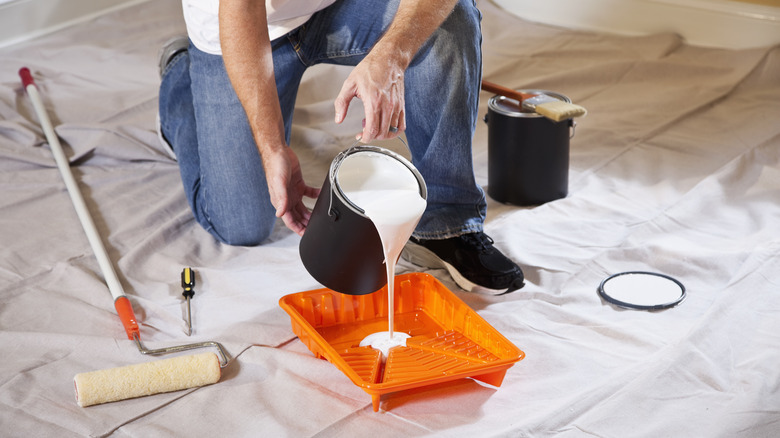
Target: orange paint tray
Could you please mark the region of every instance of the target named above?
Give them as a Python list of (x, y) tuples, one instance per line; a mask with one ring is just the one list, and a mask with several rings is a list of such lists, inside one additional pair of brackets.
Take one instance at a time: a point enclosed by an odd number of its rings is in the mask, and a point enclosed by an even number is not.
[(380, 395), (468, 377), (500, 387), (507, 369), (526, 355), (509, 341), (432, 276), (422, 273), (410, 273), (395, 277), (394, 318), (395, 331), (410, 334), (407, 345), (390, 349), (385, 365), (381, 359), (381, 353), (369, 346), (359, 347), (360, 341), (370, 334), (388, 330), (387, 288), (365, 295), (346, 295), (327, 289), (321, 289), (287, 295), (280, 299), (280, 306), (290, 315), (293, 331), (315, 356), (329, 361), (372, 397), (373, 411), (379, 410)]

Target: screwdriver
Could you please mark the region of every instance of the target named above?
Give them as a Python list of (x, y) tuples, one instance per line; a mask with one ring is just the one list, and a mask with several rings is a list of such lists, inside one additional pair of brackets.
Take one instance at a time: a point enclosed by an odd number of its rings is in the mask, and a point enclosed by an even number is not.
[(189, 266), (183, 269), (181, 276), (181, 285), (184, 291), (182, 295), (186, 298), (187, 306), (187, 324), (188, 330), (187, 335), (190, 336), (192, 332), (191, 315), (191, 310), (190, 301), (194, 294), (195, 279), (193, 270)]

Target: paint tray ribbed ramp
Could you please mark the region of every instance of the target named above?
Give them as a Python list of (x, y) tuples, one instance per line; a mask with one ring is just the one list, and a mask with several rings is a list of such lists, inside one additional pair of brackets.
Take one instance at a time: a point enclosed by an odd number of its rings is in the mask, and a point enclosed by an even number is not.
[(290, 316), (293, 331), (315, 356), (328, 360), (371, 396), (374, 412), (379, 410), (380, 395), (468, 377), (500, 387), (507, 369), (526, 355), (509, 341), (432, 276), (422, 273), (410, 273), (395, 277), (394, 318), (395, 331), (408, 333), (407, 345), (391, 349), (384, 365), (379, 351), (369, 347), (359, 347), (360, 341), (370, 334), (387, 330), (388, 320), (387, 287), (368, 295), (346, 295), (327, 289), (321, 289), (287, 295), (281, 298), (280, 305)]

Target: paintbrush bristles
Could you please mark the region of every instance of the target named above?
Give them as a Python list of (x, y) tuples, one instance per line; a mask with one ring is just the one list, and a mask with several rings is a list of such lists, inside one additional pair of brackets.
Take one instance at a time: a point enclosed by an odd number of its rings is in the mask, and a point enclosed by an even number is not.
[(588, 113), (584, 107), (574, 104), (558, 100), (547, 102), (535, 106), (535, 112), (552, 120), (557, 122), (571, 118), (584, 116)]

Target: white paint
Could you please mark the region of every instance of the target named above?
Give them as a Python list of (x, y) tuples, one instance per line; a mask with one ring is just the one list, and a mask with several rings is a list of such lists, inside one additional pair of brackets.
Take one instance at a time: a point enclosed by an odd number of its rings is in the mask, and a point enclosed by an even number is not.
[(396, 262), (406, 242), (414, 230), (427, 205), (426, 201), (420, 194), (420, 186), (414, 174), (402, 163), (390, 156), (377, 152), (363, 151), (347, 156), (340, 165), (336, 181), (347, 199), (362, 209), (367, 217), (372, 220), (379, 234), (382, 243), (386, 266), (388, 299), (388, 331), (371, 334), (360, 343), (361, 346), (369, 345), (382, 351), (384, 360), (390, 347), (405, 344), (409, 334), (394, 334), (394, 283)]
[(780, 7), (776, 7), (725, 0), (548, 0), (542, 1), (520, 0), (492, 0), (507, 11), (527, 20), (575, 29), (630, 35), (645, 35), (654, 33), (671, 32), (679, 34), (691, 45), (737, 49), (767, 46), (780, 43)]
[(382, 362), (386, 361), (390, 349), (397, 346), (406, 346), (406, 340), (411, 337), (409, 334), (400, 332), (391, 333), (388, 331), (383, 332), (377, 332), (369, 335), (362, 340), (359, 345), (362, 347), (369, 346), (380, 351), (382, 355)]

